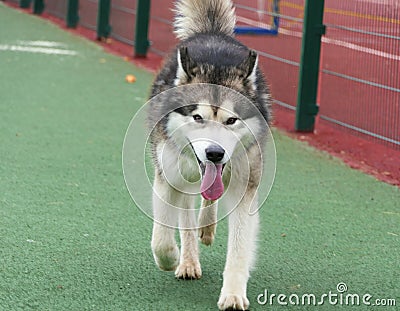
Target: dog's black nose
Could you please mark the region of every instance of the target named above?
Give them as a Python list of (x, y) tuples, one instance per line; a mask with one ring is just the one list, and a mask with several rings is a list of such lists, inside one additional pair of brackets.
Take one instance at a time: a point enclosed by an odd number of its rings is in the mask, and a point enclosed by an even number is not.
[(225, 152), (223, 148), (217, 145), (213, 145), (205, 149), (207, 159), (210, 161), (215, 163), (220, 161), (223, 159)]

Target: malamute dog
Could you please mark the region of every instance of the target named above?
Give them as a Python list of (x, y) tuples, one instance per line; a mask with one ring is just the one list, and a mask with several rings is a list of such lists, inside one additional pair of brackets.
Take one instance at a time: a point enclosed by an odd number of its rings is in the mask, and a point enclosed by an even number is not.
[[(151, 245), (156, 264), (160, 269), (168, 271), (175, 270), (176, 278), (199, 279), (202, 274), (199, 258), (198, 237), (203, 244), (210, 245), (215, 236), (219, 200), (225, 203), (229, 211), (229, 232), (227, 258), (223, 278), (223, 284), (218, 303), (220, 310), (246, 310), (249, 306), (246, 289), (254, 257), (258, 227), (257, 192), (263, 165), (263, 149), (268, 133), (270, 94), (258, 65), (258, 54), (234, 39), (235, 14), (232, 2), (228, 0), (179, 0), (176, 5), (175, 33), (181, 41), (165, 62), (152, 87), (150, 107), (148, 114), (148, 124), (151, 131), (150, 140), (155, 171), (153, 190), (153, 201), (154, 225)], [(196, 192), (201, 195), (202, 201), (198, 219), (196, 219), (194, 205)], [(178, 248), (175, 238), (175, 228), (179, 228), (181, 247)]]

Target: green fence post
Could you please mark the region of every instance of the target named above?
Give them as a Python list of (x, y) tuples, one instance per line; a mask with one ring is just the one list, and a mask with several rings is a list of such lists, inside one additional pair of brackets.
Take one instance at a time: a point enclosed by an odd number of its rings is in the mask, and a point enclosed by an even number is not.
[(34, 14), (38, 14), (38, 15), (42, 13), (43, 12), (45, 7), (44, 2), (43, 0), (34, 0), (33, 7), (33, 12)]
[(109, 35), (111, 31), (111, 27), (109, 23), (110, 16), (111, 0), (100, 0), (99, 3), (97, 21), (97, 39), (99, 40), (103, 38), (107, 38)]
[(150, 0), (138, 0), (137, 5), (136, 17), (135, 46), (135, 57), (146, 57), (147, 51), (150, 44), (148, 38), (149, 21), (150, 15)]
[(19, 3), (19, 7), (22, 8), (29, 8), (30, 6), (30, 4), (31, 0), (20, 0)]
[(315, 117), (318, 113), (319, 108), (317, 104), (318, 81), (319, 73), (320, 54), (321, 44), (321, 36), (325, 34), (325, 27), (323, 23), (324, 0), (306, 0), (305, 6), (303, 31), (302, 50), (300, 69), (299, 80), (296, 115), (296, 121), (295, 128), (297, 131), (312, 132), (314, 129)]
[(66, 24), (68, 28), (74, 28), (77, 26), (79, 19), (79, 0), (68, 0), (67, 9)]

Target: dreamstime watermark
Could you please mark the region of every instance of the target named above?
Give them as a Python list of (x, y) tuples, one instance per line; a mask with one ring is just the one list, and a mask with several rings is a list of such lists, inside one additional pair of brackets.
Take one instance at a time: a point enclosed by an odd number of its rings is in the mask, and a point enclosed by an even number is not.
[(361, 294), (349, 292), (347, 284), (343, 282), (337, 284), (335, 291), (330, 291), (326, 293), (318, 295), (307, 293), (301, 295), (297, 294), (290, 294), (290, 295), (270, 293), (266, 288), (263, 293), (262, 293), (257, 296), (257, 303), (261, 305), (275, 305), (286, 306), (290, 305), (297, 306), (314, 306), (329, 305), (338, 306), (365, 306), (388, 307), (392, 307), (396, 306), (396, 299), (392, 298), (374, 298), (370, 293)]

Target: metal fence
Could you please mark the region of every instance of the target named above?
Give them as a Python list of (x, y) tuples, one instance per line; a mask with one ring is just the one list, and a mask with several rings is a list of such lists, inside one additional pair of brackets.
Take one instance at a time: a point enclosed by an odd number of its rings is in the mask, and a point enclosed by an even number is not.
[(338, 126), (389, 144), (400, 150), (400, 1), (396, 0), (372, 1), (341, 1), (327, 0), (325, 9), (324, 22), (327, 27), (327, 33), (323, 40), (322, 72), (320, 90), (320, 118), (326, 122), (332, 123)]
[(112, 0), (111, 4), (110, 23), (112, 26), (110, 35), (115, 39), (125, 43), (133, 46), (134, 42), (134, 38), (136, 18), (136, 1), (116, 0)]
[[(320, 120), (369, 139), (375, 139), (396, 149), (400, 149), (400, 1), (394, 0), (371, 1), (367, 0), (353, 0), (345, 1), (325, 0), (324, 23), (326, 27), (326, 35), (322, 38), (321, 73), (318, 98)], [(279, 1), (281, 20), (278, 37), (239, 37), (243, 42), (256, 49), (263, 58), (262, 65), (271, 84), (276, 103), (292, 110), (296, 109), (300, 60), (300, 50), (303, 28), (304, 0)], [(257, 7), (261, 1), (242, 1), (235, 1), (238, 11), (238, 21), (248, 24), (267, 26), (262, 20), (274, 14), (267, 6), (263, 8)], [(259, 14), (262, 10), (261, 22)], [(250, 12), (254, 12), (253, 16), (249, 16)]]
[[(345, 1), (325, 0), (324, 21), (327, 33), (323, 36), (318, 99), (320, 121), (353, 133), (386, 144), (395, 149), (400, 149), (400, 0), (351, 0)], [(305, 6), (305, 0), (233, 0), (236, 7), (238, 26), (254, 27), (266, 29), (276, 25), (270, 36), (238, 35), (239, 40), (258, 51), (261, 65), (270, 84), (277, 105), (295, 111), (298, 100), (300, 68)], [(138, 19), (143, 19), (143, 11), (138, 15), (138, 3), (150, 3), (150, 1), (114, 0), (80, 0), (77, 14), (80, 25), (92, 29), (97, 29), (99, 38), (104, 35), (99, 30), (99, 5), (106, 2), (110, 6), (109, 15), (102, 23), (109, 23), (110, 31), (105, 33), (115, 39), (133, 46), (140, 32), (147, 31), (138, 29)], [(165, 56), (177, 42), (173, 32), (173, 0), (151, 0), (149, 28), (150, 50), (154, 53)], [(78, 4), (78, 0), (44, 0), (45, 12), (65, 19), (70, 26), (75, 24), (72, 3)], [(142, 41), (143, 51), (147, 51), (147, 43)], [(19, 0), (26, 4), (30, 0)], [(146, 34), (141, 40), (147, 41)], [(43, 0), (32, 0), (35, 3)]]
[(46, 12), (47, 12), (52, 15), (62, 19), (66, 18), (67, 14), (67, 0), (55, 0), (51, 1), (47, 1), (46, 4)]

